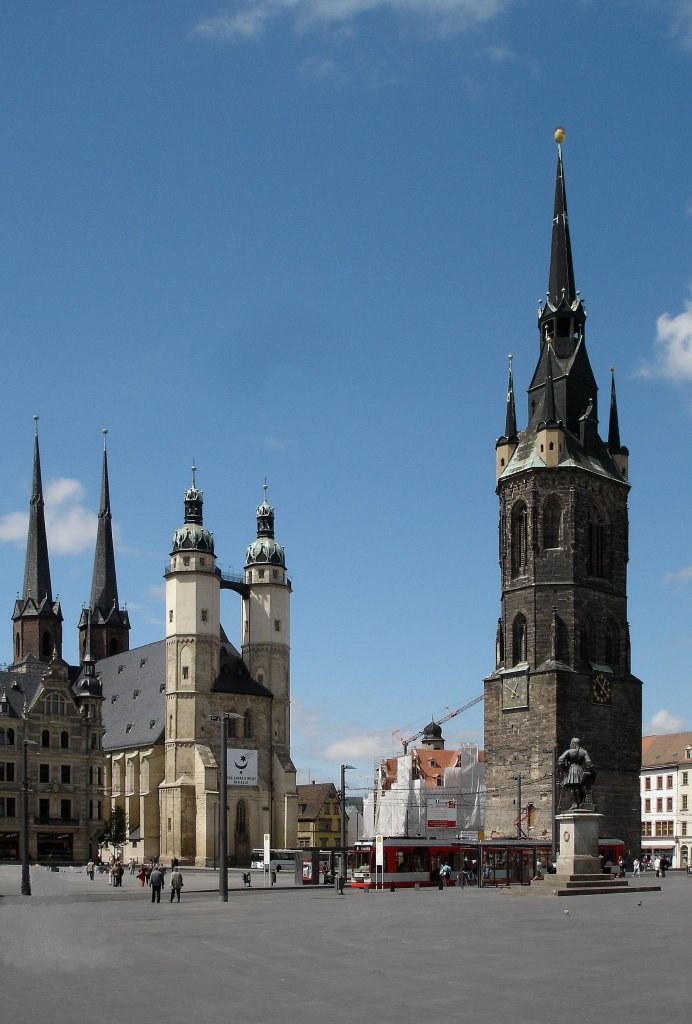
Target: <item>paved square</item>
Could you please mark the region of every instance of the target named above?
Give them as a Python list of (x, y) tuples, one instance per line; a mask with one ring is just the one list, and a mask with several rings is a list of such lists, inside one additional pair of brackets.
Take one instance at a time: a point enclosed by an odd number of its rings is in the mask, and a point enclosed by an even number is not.
[(194, 1022), (356, 1022), (469, 1021), (498, 1024), (524, 1018), (535, 1024), (553, 1024), (562, 1018), (586, 1023), (630, 1024), (685, 1020), (689, 1006), (689, 928), (692, 876), (668, 875), (659, 894), (567, 898), (537, 897), (524, 891), (434, 890), (370, 893), (348, 890), (342, 898), (328, 888), (292, 890), (286, 877), (275, 891), (242, 890), (239, 873), (231, 872), (229, 904), (218, 902), (215, 873), (186, 871), (182, 902), (171, 906), (166, 888), (160, 905), (151, 905), (150, 892), (126, 874), (123, 889), (111, 889), (104, 875), (90, 883), (83, 873), (32, 871), (32, 898), (19, 898), (19, 868), (0, 867), (3, 1018), (66, 1024), (79, 1020)]

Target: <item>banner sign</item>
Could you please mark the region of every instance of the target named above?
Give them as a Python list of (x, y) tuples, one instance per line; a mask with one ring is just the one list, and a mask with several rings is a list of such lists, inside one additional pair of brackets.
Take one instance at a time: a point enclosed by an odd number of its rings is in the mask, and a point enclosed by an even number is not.
[(258, 786), (258, 750), (236, 749), (227, 748), (227, 784), (234, 786)]
[(383, 835), (378, 835), (375, 837), (376, 845), (376, 867), (383, 868), (384, 862), (383, 839)]
[(429, 801), (427, 811), (427, 828), (456, 828), (457, 820), (455, 800), (435, 800), (434, 803)]

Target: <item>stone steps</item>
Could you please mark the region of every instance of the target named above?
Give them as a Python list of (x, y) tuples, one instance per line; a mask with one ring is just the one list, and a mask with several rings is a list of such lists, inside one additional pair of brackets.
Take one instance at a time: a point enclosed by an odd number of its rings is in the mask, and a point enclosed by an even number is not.
[(660, 891), (660, 885), (639, 885), (630, 887), (628, 879), (614, 876), (599, 874), (573, 874), (571, 875), (546, 875), (543, 879), (532, 882), (530, 890), (537, 894), (562, 896), (628, 894), (634, 895), (638, 893)]

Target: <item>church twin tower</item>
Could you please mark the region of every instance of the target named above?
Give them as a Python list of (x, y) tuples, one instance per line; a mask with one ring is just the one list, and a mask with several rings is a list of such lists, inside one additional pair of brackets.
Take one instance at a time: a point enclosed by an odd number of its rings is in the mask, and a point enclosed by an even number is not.
[[(229, 857), (242, 863), (269, 832), (276, 846), (296, 846), (296, 778), (290, 755), (290, 581), (286, 572), (284, 549), (274, 538), (274, 510), (265, 497), (257, 509), (257, 536), (247, 550), (243, 577), (225, 576), (217, 566), (213, 536), (203, 525), (203, 492), (197, 488), (194, 467), (192, 484), (184, 493), (184, 524), (174, 532), (169, 566), (166, 571), (165, 640), (130, 651), (128, 611), (119, 607), (111, 519), (107, 455), (104, 444), (100, 509), (89, 607), (82, 610), (78, 626), (81, 663), (97, 664), (104, 727), (103, 746), (107, 764), (105, 796), (124, 809), (134, 855), (159, 854), (202, 865), (217, 862), (220, 744), (218, 716), (231, 711), (229, 752), (237, 770), (229, 786)], [(24, 584), (13, 611), (13, 672), (45, 673), (45, 665), (57, 659), (73, 677), (80, 673), (62, 662), (62, 611), (52, 594), (37, 429)], [(229, 642), (221, 623), (221, 590), (233, 590), (241, 596), (241, 653)]]
[(598, 772), (595, 788), (596, 810), (603, 815), (602, 835), (622, 840), (635, 857), (640, 847), (639, 775), (641, 752), (641, 681), (631, 674), (626, 582), (628, 555), (628, 450), (620, 442), (614, 376), (611, 385), (607, 441), (599, 436), (597, 388), (586, 348), (585, 331), (586, 312), (574, 279), (561, 146), (565, 133), (557, 129), (558, 155), (548, 292), (538, 311), (539, 359), (528, 389), (527, 427), (517, 431), (511, 355), (504, 433), (496, 443), (496, 473), (499, 502), (499, 557), (501, 577), (501, 614), (497, 626), (495, 671), (485, 680), (486, 834), (550, 835), (553, 813), (567, 808), (553, 805), (553, 752), (562, 753), (576, 736), (586, 745)]

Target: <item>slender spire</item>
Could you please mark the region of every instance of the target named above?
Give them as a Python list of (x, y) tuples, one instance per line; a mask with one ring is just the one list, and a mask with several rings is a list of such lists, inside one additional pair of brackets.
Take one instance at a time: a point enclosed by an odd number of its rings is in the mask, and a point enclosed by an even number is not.
[(621, 450), (617, 404), (614, 374), (615, 368), (611, 366), (611, 386), (610, 409), (608, 440), (608, 447), (611, 452), (617, 452)]
[(112, 520), (110, 503), (106, 438), (109, 430), (103, 429), (104, 440), (101, 494), (90, 602), (90, 610), (99, 609), (105, 615), (114, 607), (118, 607), (118, 598), (112, 528)]
[(517, 434), (515, 400), (513, 384), (512, 363), (513, 355), (510, 353), (508, 357), (509, 361), (509, 366), (507, 396), (506, 411), (505, 437), (509, 440), (516, 440)]
[(52, 602), (52, 593), (45, 522), (44, 502), (42, 488), (38, 428), (38, 416), (34, 416), (35, 428), (32, 489), (30, 502), (29, 521), (24, 580), (22, 599), (27, 600), (30, 596), (38, 607), (45, 599), (50, 605)]
[(570, 238), (562, 153), (562, 145), (565, 135), (564, 129), (559, 127), (554, 133), (558, 148), (554, 210), (552, 231), (551, 254), (548, 289), (548, 299), (555, 308), (565, 299), (571, 304), (575, 299), (576, 295)]

